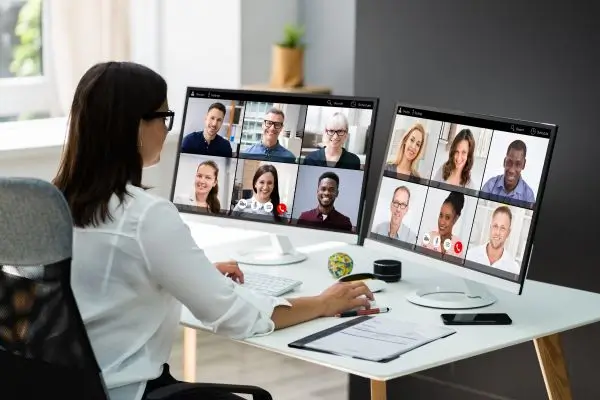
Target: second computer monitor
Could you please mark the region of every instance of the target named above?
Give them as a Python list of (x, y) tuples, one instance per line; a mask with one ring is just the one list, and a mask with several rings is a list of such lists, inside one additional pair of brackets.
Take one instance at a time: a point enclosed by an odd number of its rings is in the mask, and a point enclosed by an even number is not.
[(412, 253), (427, 256), (429, 265), (446, 266), (445, 271), (481, 283), (520, 293), (529, 261), (538, 213), (543, 193), (557, 127), (553, 125), (486, 116), (481, 116), (407, 105), (398, 105), (391, 133), (369, 237), (376, 242), (408, 250)]
[(357, 235), (360, 230), (366, 177), (371, 155), (371, 137), (377, 109), (377, 99), (363, 99), (334, 96), (299, 95), (284, 93), (198, 88), (188, 88), (179, 149), (171, 198), (180, 211), (252, 222), (272, 223), (281, 226), (310, 228)]

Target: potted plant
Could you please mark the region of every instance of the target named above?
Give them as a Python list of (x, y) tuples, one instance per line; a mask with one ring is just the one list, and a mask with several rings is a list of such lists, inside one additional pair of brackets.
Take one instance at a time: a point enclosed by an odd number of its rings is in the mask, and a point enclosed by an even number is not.
[(304, 82), (304, 45), (301, 41), (305, 31), (303, 26), (291, 24), (287, 24), (284, 29), (284, 40), (274, 45), (272, 51), (272, 57), (271, 86), (276, 87), (296, 87), (303, 86)]

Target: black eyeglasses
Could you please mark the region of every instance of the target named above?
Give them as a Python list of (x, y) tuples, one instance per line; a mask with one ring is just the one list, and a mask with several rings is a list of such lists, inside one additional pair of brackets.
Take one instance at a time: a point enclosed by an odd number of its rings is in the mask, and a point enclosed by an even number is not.
[(399, 208), (403, 210), (407, 208), (408, 206), (408, 204), (399, 202), (397, 201), (392, 201), (392, 203), (391, 203), (394, 208)]
[(269, 128), (272, 126), (277, 130), (282, 128), (283, 127), (283, 123), (282, 122), (278, 122), (264, 119), (264, 123), (267, 128)]
[(339, 137), (344, 137), (347, 133), (347, 131), (345, 130), (333, 130), (327, 129), (325, 133), (329, 136), (337, 135)]
[(142, 118), (146, 120), (150, 120), (158, 118), (162, 118), (163, 119), (168, 131), (170, 131), (171, 130), (173, 126), (174, 116), (175, 115), (174, 111), (169, 110), (167, 111), (156, 111), (149, 113), (145, 114)]

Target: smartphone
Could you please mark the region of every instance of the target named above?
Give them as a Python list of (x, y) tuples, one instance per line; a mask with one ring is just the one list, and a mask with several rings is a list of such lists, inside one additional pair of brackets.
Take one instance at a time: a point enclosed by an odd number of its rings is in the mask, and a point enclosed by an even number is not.
[(441, 316), (442, 320), (445, 325), (512, 325), (512, 319), (505, 313), (458, 313), (456, 314), (442, 314)]

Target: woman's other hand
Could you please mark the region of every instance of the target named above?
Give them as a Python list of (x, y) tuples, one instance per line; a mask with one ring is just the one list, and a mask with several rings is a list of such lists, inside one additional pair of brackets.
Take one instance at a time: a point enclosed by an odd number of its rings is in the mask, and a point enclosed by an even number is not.
[(244, 283), (244, 275), (236, 261), (230, 260), (231, 261), (219, 262), (214, 263), (215, 267), (224, 275), (239, 283)]

